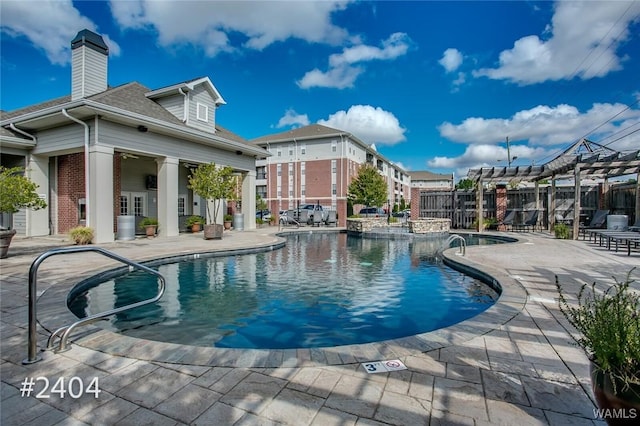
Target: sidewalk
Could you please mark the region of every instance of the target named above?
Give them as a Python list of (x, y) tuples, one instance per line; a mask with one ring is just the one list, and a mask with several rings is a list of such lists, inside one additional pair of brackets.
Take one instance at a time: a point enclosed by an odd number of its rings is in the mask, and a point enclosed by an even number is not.
[[(44, 361), (29, 365), (21, 365), (27, 353), (27, 272), (32, 260), (45, 249), (67, 244), (62, 237), (14, 239), (7, 259), (0, 260), (1, 296), (1, 421), (2, 425), (162, 424), (227, 425), (281, 424), (298, 425), (514, 425), (605, 424), (595, 418), (586, 357), (571, 341), (557, 307), (554, 280), (556, 273), (568, 289), (576, 289), (583, 281), (609, 283), (640, 264), (639, 255), (605, 251), (582, 241), (555, 240), (546, 233), (508, 233), (521, 239), (520, 243), (469, 247), (464, 258), (447, 251), (449, 257), (490, 274), (502, 284), (505, 292), (494, 308), (459, 325), (408, 339), (402, 344), (377, 344), (322, 350), (299, 350), (276, 356), (265, 351), (227, 351), (227, 358), (206, 348), (159, 346), (151, 342), (127, 342), (104, 331), (86, 332), (75, 338), (71, 350), (62, 353), (42, 352)], [(274, 227), (254, 231), (230, 232), (220, 241), (204, 241), (200, 235), (184, 234), (174, 238), (139, 239), (102, 246), (135, 261), (180, 254), (278, 245)], [(91, 255), (48, 259), (43, 265), (39, 290), (62, 294), (82, 276), (110, 266), (110, 261)], [(86, 392), (78, 398), (53, 394), (48, 399), (20, 395), (23, 380), (46, 376), (50, 381), (50, 391), (60, 376), (88, 386), (97, 377), (100, 392), (97, 398)], [(366, 374), (361, 362), (399, 358), (409, 369), (379, 374)], [(47, 309), (40, 309), (39, 320), (45, 323), (54, 321)], [(47, 334), (39, 337), (38, 348), (45, 346)], [(55, 303), (50, 309), (64, 309), (64, 303)], [(35, 383), (35, 391), (43, 389), (43, 381)], [(278, 359), (277, 367), (271, 366), (272, 359)]]

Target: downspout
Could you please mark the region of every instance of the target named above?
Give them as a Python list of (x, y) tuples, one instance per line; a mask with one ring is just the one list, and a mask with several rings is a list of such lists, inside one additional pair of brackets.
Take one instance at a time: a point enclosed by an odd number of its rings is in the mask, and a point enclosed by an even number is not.
[[(37, 138), (34, 136), (18, 128), (13, 124), (15, 123), (10, 123), (9, 126), (12, 130), (31, 139), (33, 142), (37, 144)], [(29, 153), (27, 157), (25, 157), (26, 161), (25, 162), (25, 173), (27, 173), (28, 167), (30, 163), (31, 159), (31, 153)], [(31, 235), (31, 226), (28, 222), (26, 232), (27, 230), (27, 235)]]
[(85, 184), (85, 197), (86, 219), (85, 224), (88, 228), (90, 225), (90, 184), (89, 161), (89, 126), (82, 121), (72, 116), (67, 113), (66, 109), (62, 109), (62, 114), (69, 119), (83, 126), (84, 128), (84, 142)]
[(25, 136), (26, 137), (30, 138), (35, 143), (37, 143), (37, 141), (36, 137), (18, 128), (12, 123), (10, 123), (9, 126), (12, 130)]
[(183, 88), (178, 88), (179, 93), (183, 95), (184, 96), (183, 109), (183, 120), (181, 120), (185, 123), (187, 123), (188, 115), (188, 102), (187, 93), (186, 93), (181, 89)]

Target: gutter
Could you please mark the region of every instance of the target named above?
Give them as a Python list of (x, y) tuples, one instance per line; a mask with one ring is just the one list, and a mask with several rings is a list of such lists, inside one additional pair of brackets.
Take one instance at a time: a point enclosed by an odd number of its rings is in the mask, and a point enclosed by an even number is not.
[(37, 141), (36, 137), (16, 127), (13, 122), (9, 124), (9, 127), (14, 131), (24, 136), (29, 138), (35, 143), (37, 143)]
[(86, 217), (85, 222), (85, 226), (90, 227), (90, 184), (89, 161), (89, 126), (82, 121), (68, 114), (67, 110), (64, 107), (61, 111), (64, 116), (73, 121), (83, 126), (84, 128), (84, 144), (85, 186), (85, 204), (86, 212), (85, 210)]

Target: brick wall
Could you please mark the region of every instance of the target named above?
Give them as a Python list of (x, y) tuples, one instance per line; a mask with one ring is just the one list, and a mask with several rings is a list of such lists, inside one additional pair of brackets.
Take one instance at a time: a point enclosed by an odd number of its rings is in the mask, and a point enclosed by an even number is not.
[(78, 200), (85, 197), (84, 178), (84, 153), (76, 153), (58, 157), (58, 216), (58, 233), (62, 234), (66, 233), (72, 228), (78, 226), (79, 222), (78, 213)]

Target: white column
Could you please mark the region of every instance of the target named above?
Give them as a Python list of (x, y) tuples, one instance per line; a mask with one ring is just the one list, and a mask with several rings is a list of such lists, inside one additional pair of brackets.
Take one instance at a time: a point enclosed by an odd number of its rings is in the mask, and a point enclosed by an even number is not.
[(94, 243), (105, 243), (114, 241), (114, 219), (113, 162), (114, 148), (101, 145), (91, 145), (89, 149), (89, 169), (90, 177), (88, 222), (90, 227), (94, 229)]
[(158, 195), (157, 202), (159, 227), (158, 228), (159, 236), (164, 237), (176, 236), (179, 234), (178, 211), (178, 198), (179, 192), (178, 183), (179, 173), (178, 175), (179, 159), (170, 157), (166, 157), (157, 159), (158, 167)]
[(26, 236), (45, 236), (50, 234), (49, 221), (50, 202), (49, 195), (49, 159), (47, 156), (33, 155), (29, 155), (26, 170), (26, 176), (38, 186), (36, 190), (40, 197), (44, 199), (48, 207), (38, 210), (26, 209)]
[[(256, 229), (256, 208), (255, 204), (256, 198), (256, 174), (255, 170), (251, 170), (243, 175), (242, 184), (242, 209), (244, 225), (244, 229)], [(275, 215), (275, 212), (271, 213)]]
[(581, 186), (580, 165), (576, 164), (574, 172), (574, 211), (573, 234), (573, 239), (576, 240), (578, 239), (579, 228), (579, 224), (581, 205)]

